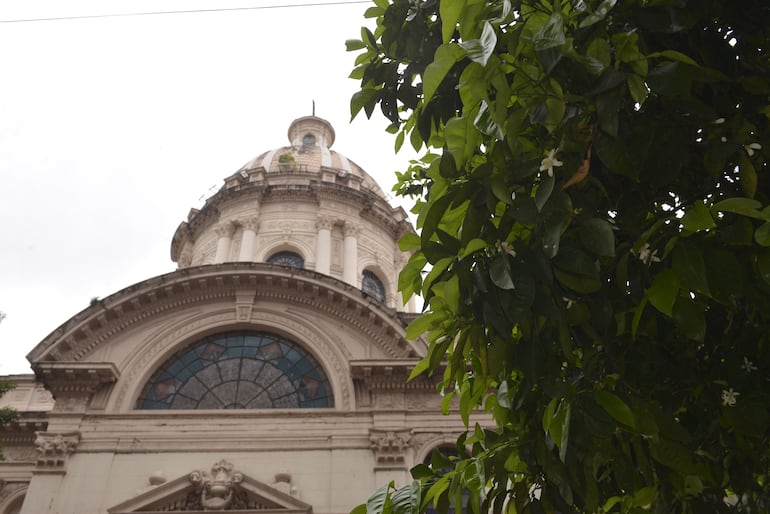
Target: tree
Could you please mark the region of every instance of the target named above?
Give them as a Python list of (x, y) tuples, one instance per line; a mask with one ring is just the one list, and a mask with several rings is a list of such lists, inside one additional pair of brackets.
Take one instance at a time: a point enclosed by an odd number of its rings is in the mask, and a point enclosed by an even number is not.
[(405, 298), (416, 292), (424, 297), (424, 313), (408, 327), (408, 337), (426, 336), (429, 353), (412, 374), (442, 373), (445, 411), (455, 401), (465, 421), (473, 408), (491, 412), (495, 427), (469, 427), (446, 474), (438, 472), (448, 461), (437, 454), (432, 465), (412, 469), (416, 482), (398, 490), (386, 485), (355, 511), (372, 514), (417, 512), (434, 504), (441, 512), (465, 489), (470, 510), (514, 513), (627, 512), (767, 512), (770, 507), (770, 173), (770, 8), (764, 0), (571, 0), (376, 0), (365, 16), (376, 19), (376, 29), (347, 42), (348, 50), (360, 51), (351, 77), (362, 81), (351, 101), (352, 116), (379, 108), (389, 120), (397, 149), (406, 141), (427, 154), (398, 176), (397, 194), (415, 197), (419, 235), (405, 235), (401, 249), (413, 252), (398, 281)]
[[(18, 413), (13, 409), (8, 407), (0, 408), (0, 430), (5, 425), (17, 419), (18, 419)], [(0, 380), (0, 397), (7, 392), (11, 390), (15, 387), (15, 383), (8, 381)], [(0, 443), (0, 460), (5, 459), (2, 451), (2, 446)]]

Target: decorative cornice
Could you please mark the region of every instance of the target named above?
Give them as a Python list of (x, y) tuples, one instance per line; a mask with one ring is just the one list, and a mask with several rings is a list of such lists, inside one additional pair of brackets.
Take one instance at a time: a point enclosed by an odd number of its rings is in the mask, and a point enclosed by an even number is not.
[(33, 365), (33, 369), (41, 381), (53, 392), (54, 396), (62, 392), (91, 394), (104, 384), (115, 382), (119, 376), (117, 368), (111, 363), (50, 362), (41, 362)]
[(419, 361), (418, 359), (396, 361), (376, 360), (362, 360), (350, 362), (351, 376), (355, 379), (362, 381), (369, 390), (396, 390), (405, 391), (410, 390), (435, 392), (440, 381), (441, 371), (437, 371), (431, 378), (421, 375), (410, 381), (407, 381), (410, 374)]
[(37, 461), (37, 471), (50, 472), (63, 472), (63, 469), (70, 454), (74, 453), (80, 440), (80, 432), (75, 431), (71, 432), (59, 433), (38, 432), (35, 442), (38, 454)]
[(54, 372), (53, 368), (39, 367), (43, 362), (78, 362), (111, 337), (146, 319), (180, 308), (225, 299), (236, 300), (236, 292), (240, 290), (254, 291), (256, 298), (285, 300), (324, 312), (361, 330), (393, 358), (416, 357), (424, 351), (419, 343), (409, 343), (404, 338), (404, 326), (396, 311), (378, 303), (368, 301), (361, 291), (339, 280), (312, 271), (294, 268), (288, 269), (263, 263), (235, 262), (181, 269), (175, 272), (152, 278), (115, 293), (80, 312), (48, 336), (30, 352), (27, 358), (37, 366), (36, 370)]
[(406, 466), (406, 450), (412, 447), (412, 429), (394, 429), (390, 430), (374, 429), (370, 429), (370, 436), (371, 446), (375, 456), (376, 464), (376, 469), (404, 469)]

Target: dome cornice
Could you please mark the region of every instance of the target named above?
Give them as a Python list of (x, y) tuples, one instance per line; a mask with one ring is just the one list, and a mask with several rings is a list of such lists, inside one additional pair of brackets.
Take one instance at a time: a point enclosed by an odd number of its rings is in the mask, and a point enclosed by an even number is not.
[(420, 345), (407, 342), (404, 338), (404, 323), (397, 312), (370, 298), (359, 290), (334, 278), (303, 269), (289, 268), (262, 263), (239, 262), (186, 268), (137, 283), (95, 303), (74, 316), (49, 335), (28, 354), (27, 358), (34, 366), (44, 362), (80, 362), (111, 338), (161, 314), (214, 301), (232, 300), (235, 314), (237, 293), (247, 291), (258, 299), (289, 302), (322, 312), (360, 331), (391, 358), (413, 358), (425, 353)]
[(305, 202), (319, 205), (326, 201), (345, 203), (359, 209), (360, 217), (368, 219), (388, 232), (396, 239), (412, 228), (402, 207), (392, 207), (382, 198), (372, 191), (356, 189), (341, 184), (319, 180), (315, 174), (297, 172), (275, 173), (266, 174), (262, 171), (253, 175), (254, 179), (244, 180), (240, 173), (226, 179), (225, 186), (207, 200), (202, 209), (191, 211), (187, 221), (180, 224), (173, 237), (171, 248), (171, 259), (177, 262), (185, 243), (195, 239), (204, 231), (219, 221), (221, 208), (224, 204), (244, 198), (254, 199), (260, 204), (275, 202)]

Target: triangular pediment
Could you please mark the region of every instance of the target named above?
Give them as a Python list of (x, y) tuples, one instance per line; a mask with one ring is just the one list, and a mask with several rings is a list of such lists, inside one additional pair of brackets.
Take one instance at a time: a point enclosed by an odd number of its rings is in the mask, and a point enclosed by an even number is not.
[(169, 482), (157, 486), (107, 510), (109, 514), (155, 514), (180, 512), (189, 513), (226, 512), (230, 514), (248, 513), (273, 514), (312, 514), (312, 507), (289, 494), (234, 470), (232, 464), (221, 460), (213, 466), (211, 472), (195, 471)]

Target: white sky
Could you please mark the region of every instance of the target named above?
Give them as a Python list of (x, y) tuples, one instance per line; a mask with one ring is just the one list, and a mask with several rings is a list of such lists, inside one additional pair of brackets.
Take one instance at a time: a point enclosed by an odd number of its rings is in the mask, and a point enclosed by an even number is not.
[[(348, 78), (356, 53), (346, 53), (344, 40), (359, 37), (364, 11), (374, 3), (361, 4), (16, 23), (0, 23), (0, 311), (8, 316), (0, 323), (0, 374), (28, 373), (27, 353), (50, 332), (89, 304), (91, 297), (105, 297), (136, 282), (176, 269), (168, 254), (172, 235), (191, 207), (201, 207), (203, 195), (210, 195), (231, 174), (258, 153), (287, 144), (286, 132), (292, 119), (311, 114), (312, 99), (316, 101), (316, 114), (330, 121), (336, 130), (335, 149), (365, 168), (388, 192), (395, 181), (393, 170), (404, 170), (413, 153), (393, 154), (393, 137), (384, 132), (385, 120), (367, 121), (363, 115), (349, 126), (349, 100), (358, 83)], [(281, 5), (306, 1), (270, 0), (189, 0), (77, 1), (3, 0), (0, 4), (0, 20), (98, 14)]]

